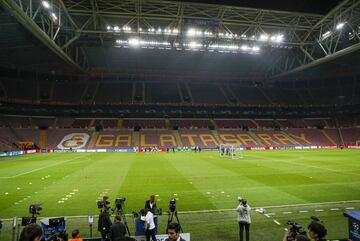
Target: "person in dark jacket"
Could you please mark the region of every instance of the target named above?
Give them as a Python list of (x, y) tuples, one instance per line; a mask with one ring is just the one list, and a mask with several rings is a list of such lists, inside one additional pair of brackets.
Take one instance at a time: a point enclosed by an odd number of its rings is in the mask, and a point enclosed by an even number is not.
[(110, 208), (104, 205), (104, 206), (101, 213), (100, 212), (98, 223), (98, 230), (101, 234), (102, 241), (106, 241), (109, 240), (109, 234), (110, 228), (112, 224), (110, 217), (109, 210)]
[(180, 234), (180, 225), (177, 223), (169, 223), (167, 227), (167, 230), (168, 238), (164, 240), (167, 241), (187, 241), (181, 237)]
[(124, 224), (122, 223), (121, 222), (121, 216), (117, 215), (114, 219), (114, 224), (111, 226), (109, 236), (111, 241), (124, 241), (125, 239), (126, 232), (126, 228)]

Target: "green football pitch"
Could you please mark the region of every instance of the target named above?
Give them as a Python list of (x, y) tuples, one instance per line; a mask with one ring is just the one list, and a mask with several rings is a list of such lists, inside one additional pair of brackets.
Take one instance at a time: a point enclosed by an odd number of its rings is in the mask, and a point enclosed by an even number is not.
[[(328, 238), (339, 239), (347, 237), (347, 222), (342, 213), (347, 210), (360, 209), (360, 150), (321, 150), (245, 151), (242, 159), (221, 158), (217, 152), (192, 153), (188, 152), (168, 153), (55, 153), (27, 155), (0, 159), (0, 218), (4, 220), (4, 227), (1, 236), (6, 237), (10, 232), (10, 218), (15, 217), (29, 216), (28, 210), (29, 204), (40, 203), (43, 209), (40, 216), (68, 216), (69, 228), (82, 227), (84, 236), (88, 235), (86, 220), (79, 220), (87, 215), (98, 215), (96, 201), (103, 196), (109, 196), (112, 208), (116, 197), (126, 197), (125, 212), (129, 214), (134, 210), (140, 210), (144, 205), (146, 199), (152, 194), (157, 195), (158, 205), (166, 214), (159, 218), (159, 227), (165, 229), (169, 199), (176, 198), (179, 217), (185, 232), (190, 232), (193, 240), (238, 240), (238, 230), (234, 208), (238, 205), (237, 197), (241, 196), (247, 199), (253, 210), (252, 214), (253, 222), (251, 229), (253, 240), (280, 240), (287, 220), (293, 220), (305, 226), (310, 222), (310, 216), (314, 215), (323, 220), (328, 229)], [(266, 208), (266, 215), (260, 214), (254, 210), (261, 207)], [(133, 233), (132, 216), (127, 216), (130, 228)]]

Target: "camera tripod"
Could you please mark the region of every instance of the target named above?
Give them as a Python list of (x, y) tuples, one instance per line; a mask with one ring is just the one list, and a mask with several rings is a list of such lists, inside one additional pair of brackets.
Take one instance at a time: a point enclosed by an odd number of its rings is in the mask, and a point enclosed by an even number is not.
[[(179, 224), (180, 230), (182, 232), (183, 232), (182, 227), (179, 220), (177, 213), (177, 210), (169, 210), (168, 215), (168, 220), (167, 224), (171, 223), (172, 221), (173, 223), (173, 217), (175, 216), (176, 219), (178, 224)], [(165, 234), (167, 231), (166, 229)]]
[(120, 209), (117, 208), (116, 211), (116, 215), (122, 216), (121, 217), (123, 221), (129, 236), (130, 236), (130, 233), (126, 218), (125, 214), (122, 208)]

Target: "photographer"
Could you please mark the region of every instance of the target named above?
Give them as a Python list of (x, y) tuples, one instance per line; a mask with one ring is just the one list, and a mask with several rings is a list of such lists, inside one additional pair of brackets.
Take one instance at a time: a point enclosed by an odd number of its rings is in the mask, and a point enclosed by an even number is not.
[(110, 228), (112, 224), (110, 217), (109, 210), (110, 208), (105, 205), (104, 204), (102, 211), (99, 216), (98, 225), (98, 231), (101, 233), (102, 241), (106, 241), (109, 240), (109, 234)]
[(312, 221), (308, 227), (308, 233), (311, 239), (315, 241), (325, 241), (324, 237), (326, 236), (327, 232), (326, 228), (321, 223), (314, 221), (313, 222)]
[(240, 241), (243, 241), (243, 233), (245, 227), (246, 237), (246, 241), (249, 241), (250, 233), (249, 234), (250, 228), (251, 218), (250, 213), (251, 209), (249, 205), (247, 204), (247, 200), (240, 197), (238, 197), (238, 199), (240, 203), (236, 209), (237, 213), (238, 211), (238, 216), (237, 220), (239, 224), (239, 229)]
[(30, 224), (26, 226), (25, 226), (20, 235), (20, 237), (19, 241), (39, 241), (41, 240), (41, 236), (43, 232), (42, 231), (41, 227), (37, 224)]
[[(297, 241), (310, 241), (310, 239), (304, 235), (296, 235), (294, 240)], [(283, 241), (288, 241), (288, 237), (292, 237), (293, 236), (292, 231), (286, 231), (284, 234)]]

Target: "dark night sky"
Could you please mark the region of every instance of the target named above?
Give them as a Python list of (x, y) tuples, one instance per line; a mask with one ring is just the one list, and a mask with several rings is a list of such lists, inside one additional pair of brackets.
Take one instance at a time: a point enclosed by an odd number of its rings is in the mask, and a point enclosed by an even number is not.
[(320, 14), (325, 14), (329, 12), (333, 8), (339, 4), (343, 0), (181, 0), (184, 2), (193, 2), (214, 4), (239, 6), (240, 7), (246, 7), (267, 9), (297, 12), (313, 13)]

